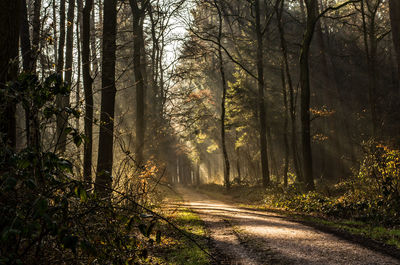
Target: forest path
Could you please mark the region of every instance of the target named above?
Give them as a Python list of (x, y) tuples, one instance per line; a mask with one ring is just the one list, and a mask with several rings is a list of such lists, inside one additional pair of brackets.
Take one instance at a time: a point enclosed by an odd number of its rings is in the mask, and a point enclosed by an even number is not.
[(387, 264), (400, 264), (400, 261), (393, 258), (339, 238), (335, 236), (296, 222), (289, 221), (283, 216), (271, 212), (242, 209), (233, 205), (213, 199), (206, 195), (184, 187), (176, 188), (184, 200), (183, 204), (197, 213), (204, 222), (210, 236), (212, 253), (222, 264), (288, 264), (299, 265), (316, 264), (320, 265), (341, 264), (351, 265), (356, 264), (380, 265)]

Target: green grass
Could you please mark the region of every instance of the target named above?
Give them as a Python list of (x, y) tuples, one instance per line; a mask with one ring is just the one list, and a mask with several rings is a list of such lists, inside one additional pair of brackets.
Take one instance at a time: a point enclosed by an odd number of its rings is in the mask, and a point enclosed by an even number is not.
[(380, 226), (374, 226), (370, 224), (359, 221), (347, 220), (329, 220), (316, 217), (308, 216), (299, 217), (303, 220), (319, 224), (337, 229), (343, 230), (352, 234), (364, 236), (386, 244), (395, 246), (400, 249), (400, 229), (388, 228)]
[(155, 250), (155, 256), (153, 260), (160, 264), (183, 265), (203, 265), (210, 264), (209, 256), (202, 250), (191, 240), (187, 236), (191, 237), (209, 253), (208, 245), (207, 232), (203, 222), (197, 214), (187, 208), (179, 206), (174, 212), (173, 210), (172, 204), (183, 200), (178, 194), (168, 194), (164, 204), (165, 209), (170, 209), (167, 213), (167, 218), (179, 228), (187, 237), (164, 222), (161, 225), (162, 236), (161, 243)]
[[(182, 235), (179, 235), (180, 244), (178, 248), (174, 248), (168, 253), (169, 263), (167, 264), (191, 264), (196, 265), (209, 264), (209, 260), (207, 254), (205, 253), (190, 240)], [(193, 238), (200, 244), (204, 247), (206, 247), (206, 231), (204, 228), (204, 224), (197, 214), (193, 213), (190, 209), (185, 208), (181, 208), (177, 213), (174, 219), (179, 228), (186, 232), (190, 236)]]

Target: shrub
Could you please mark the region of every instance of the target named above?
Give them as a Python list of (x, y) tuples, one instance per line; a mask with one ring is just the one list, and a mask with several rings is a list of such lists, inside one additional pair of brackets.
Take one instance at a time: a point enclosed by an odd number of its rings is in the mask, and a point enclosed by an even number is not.
[[(132, 264), (146, 259), (148, 248), (153, 242), (150, 236), (157, 222), (151, 215), (143, 215), (135, 198), (119, 192), (113, 192), (113, 200), (97, 198), (95, 193), (90, 192), (90, 184), (82, 182), (74, 175), (73, 164), (68, 160), (48, 151), (42, 151), (41, 140), (37, 144), (17, 152), (3, 143), (0, 150), (0, 233), (0, 264)], [(39, 118), (50, 119), (60, 112), (50, 105), (57, 95), (68, 95), (69, 89), (56, 74), (39, 83), (37, 76), (32, 75), (22, 75), (17, 82), (7, 88), (7, 96), (16, 103), (24, 104), (24, 109), (35, 110), (35, 123)], [(78, 146), (83, 141), (77, 138), (82, 137), (72, 127), (70, 131), (75, 142)], [(158, 232), (155, 239), (161, 239)], [(42, 125), (36, 124), (38, 131)], [(77, 113), (69, 111), (73, 115)]]
[(329, 216), (355, 219), (370, 222), (387, 224), (388, 225), (396, 225), (400, 224), (399, 211), (400, 213), (400, 150), (399, 150), (371, 141), (364, 144), (365, 153), (364, 158), (359, 171), (356, 176), (349, 180), (337, 184), (326, 194), (314, 191), (303, 194), (301, 185), (297, 184), (290, 185), (285, 189), (278, 186), (272, 187), (267, 190), (265, 197), (265, 201), (267, 204), (282, 208), (309, 213), (314, 212), (322, 213)]

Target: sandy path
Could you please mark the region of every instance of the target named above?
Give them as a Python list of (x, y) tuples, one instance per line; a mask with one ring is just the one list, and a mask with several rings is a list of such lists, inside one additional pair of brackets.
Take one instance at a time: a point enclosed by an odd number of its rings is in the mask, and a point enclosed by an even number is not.
[(210, 234), (213, 251), (222, 264), (290, 264), (297, 265), (316, 264), (320, 265), (343, 264), (366, 264), (370, 265), (377, 264), (400, 264), (400, 261), (380, 253), (375, 252), (360, 246), (341, 239), (335, 236), (298, 223), (289, 221), (275, 213), (255, 211), (243, 209), (212, 199), (207, 196), (185, 188), (178, 188), (178, 192), (182, 194), (186, 205), (199, 215), (203, 219)]

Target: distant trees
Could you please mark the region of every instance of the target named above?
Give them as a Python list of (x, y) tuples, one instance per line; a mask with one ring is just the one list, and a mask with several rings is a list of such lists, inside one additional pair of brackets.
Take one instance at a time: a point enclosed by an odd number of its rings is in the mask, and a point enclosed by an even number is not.
[[(92, 182), (92, 171), (95, 166), (97, 189), (101, 192), (115, 184), (111, 174), (119, 174), (126, 165), (123, 155), (142, 170), (149, 160), (166, 167), (169, 180), (177, 180), (178, 170), (187, 183), (200, 181), (200, 176), (223, 180), (227, 187), (235, 183), (256, 183), (265, 187), (275, 181), (289, 184), (293, 181), (304, 183), (308, 190), (313, 190), (315, 179), (349, 174), (351, 166), (355, 165), (361, 142), (371, 137), (398, 142), (391, 128), (400, 127), (394, 110), (397, 98), (400, 63), (397, 59), (397, 76), (389, 58), (392, 49), (400, 59), (399, 7), (397, 1), (367, 0), (329, 1), (307, 0), (303, 1), (219, 0), (195, 1), (193, 6), (184, 0), (164, 1), (133, 0), (122, 2), (107, 0), (102, 3), (92, 0), (19, 0), (15, 3), (3, 4), (5, 9), (16, 8), (2, 17), (5, 26), (19, 28), (15, 47), (10, 44), (15, 38), (15, 34), (2, 28), (9, 41), (2, 43), (2, 68), (1, 85), (15, 78), (20, 64), (25, 73), (37, 73), (39, 80), (55, 70), (70, 86), (71, 94), (57, 93), (54, 109), (59, 113), (36, 133), (33, 122), (42, 119), (26, 105), (10, 104), (3, 110), (2, 131), (10, 145), (16, 145), (16, 130), (30, 147), (44, 146), (68, 157), (72, 155), (79, 165), (74, 169), (82, 174), (87, 183)], [(70, 113), (75, 116), (76, 128), (71, 127)], [(83, 158), (79, 137), (83, 133)], [(185, 15), (185, 8), (193, 9), (191, 15)], [(313, 45), (314, 32), (317, 37), (318, 45)], [(67, 143), (77, 141), (76, 147)], [(384, 103), (390, 97), (391, 104)], [(184, 33), (184, 27), (191, 29)], [(18, 146), (25, 146), (24, 140)]]

